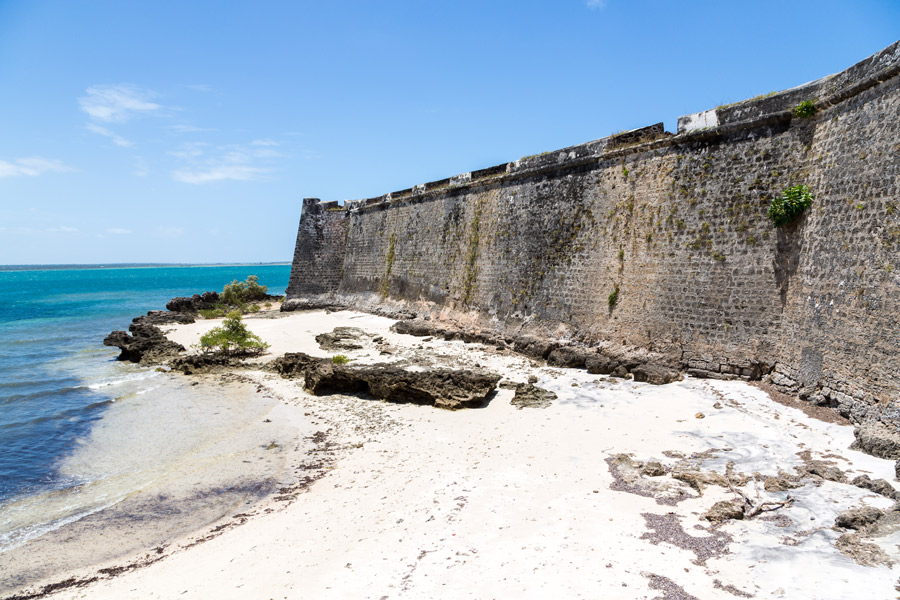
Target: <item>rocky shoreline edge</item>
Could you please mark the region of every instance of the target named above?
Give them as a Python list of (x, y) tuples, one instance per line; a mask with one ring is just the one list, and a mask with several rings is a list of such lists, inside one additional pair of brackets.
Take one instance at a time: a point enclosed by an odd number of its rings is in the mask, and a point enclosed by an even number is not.
[[(590, 373), (661, 385), (681, 380), (686, 375), (702, 378), (771, 382), (765, 376), (772, 370), (764, 365), (752, 365), (738, 373), (720, 373), (682, 367), (664, 356), (642, 349), (614, 349), (609, 346), (588, 347), (556, 339), (528, 334), (514, 336), (437, 321), (404, 308), (350, 306), (314, 298), (297, 298), (284, 301), (278, 310), (283, 313), (314, 310), (339, 311), (351, 308), (398, 320), (391, 329), (397, 333), (423, 338), (437, 338), (475, 343), (518, 354), (554, 367), (583, 369)], [(382, 400), (428, 404), (451, 409), (483, 406), (502, 377), (496, 374), (438, 369), (411, 374), (405, 369), (388, 365), (365, 367), (334, 364), (330, 359), (313, 357), (302, 353), (289, 353), (270, 362), (255, 367), (276, 372), (287, 378), (303, 377), (306, 390), (316, 395), (343, 393), (363, 393)], [(175, 297), (166, 304), (166, 310), (154, 310), (133, 319), (128, 332), (114, 330), (103, 341), (104, 345), (120, 348), (119, 359), (146, 365), (165, 365), (186, 375), (221, 371), (241, 367), (243, 359), (216, 354), (186, 354), (185, 347), (168, 339), (158, 326), (193, 323), (199, 318), (199, 311), (214, 306), (219, 299), (216, 291), (186, 297)], [(877, 457), (896, 461), (895, 472), (900, 481), (900, 434), (878, 420), (854, 423), (855, 442), (852, 448)], [(519, 384), (523, 397), (536, 393), (529, 384)], [(845, 418), (850, 418), (836, 407), (824, 406)], [(811, 405), (816, 404), (801, 394), (798, 400)], [(340, 343), (330, 347), (341, 349)]]
[[(170, 334), (185, 345), (171, 341), (163, 330), (166, 325), (181, 325), (198, 320), (193, 311), (155, 311), (134, 320), (131, 333), (115, 332), (111, 341), (139, 343), (140, 353), (122, 347), (122, 359), (179, 373), (225, 381), (238, 380), (254, 383), (267, 394), (291, 396), (299, 382), (306, 391), (300, 405), (317, 419), (327, 423), (310, 438), (317, 446), (307, 462), (308, 476), (293, 489), (281, 491), (252, 510), (221, 522), (187, 540), (154, 550), (122, 564), (106, 565), (53, 584), (9, 597), (18, 600), (39, 597), (67, 588), (77, 588), (147, 566), (250, 521), (253, 516), (277, 510), (279, 505), (290, 504), (343, 457), (361, 457), (347, 432), (367, 424), (365, 420), (352, 422), (354, 410), (382, 413), (390, 405), (365, 401), (368, 397), (447, 408), (478, 408), (489, 402), (498, 387), (515, 390), (511, 403), (517, 408), (541, 408), (553, 402), (555, 393), (537, 386), (538, 378), (529, 376), (530, 371), (542, 376), (543, 384), (564, 395), (547, 377), (585, 377), (589, 360), (612, 358), (626, 362), (595, 349), (586, 348), (551, 339), (530, 338), (537, 341), (524, 344), (519, 338), (504, 339), (435, 320), (418, 318), (407, 312), (382, 310), (381, 315), (399, 321), (382, 325), (375, 335), (354, 327), (333, 327), (337, 324), (354, 324), (353, 320), (332, 319), (332, 323), (317, 328), (327, 310), (338, 313), (344, 308), (309, 306), (309, 318), (317, 323), (294, 331), (315, 331), (315, 342), (324, 353), (347, 352), (362, 347), (377, 361), (379, 352), (396, 362), (392, 365), (339, 365), (329, 358), (312, 356), (311, 344), (301, 348), (307, 353), (282, 351), (271, 358), (233, 359), (213, 360), (213, 355), (189, 354), (184, 349), (203, 327), (194, 326), (191, 335)], [(865, 490), (882, 497), (882, 505), (844, 510), (833, 522), (843, 533), (836, 547), (859, 564), (883, 564), (886, 559), (867, 542), (868, 535), (895, 528), (900, 517), (900, 509), (888, 506), (887, 499), (896, 503), (897, 493), (882, 470), (871, 477), (836, 466), (833, 460), (806, 453), (800, 456), (803, 465), (766, 477), (745, 468), (718, 474), (701, 463), (712, 454), (663, 453), (669, 460), (628, 453), (617, 448), (617, 452), (600, 452), (614, 483), (608, 487), (613, 491), (646, 497), (665, 507), (703, 496), (703, 490), (731, 490), (735, 498), (713, 503), (712, 499), (700, 508), (701, 520), (710, 536), (700, 538), (682, 532), (676, 516), (646, 523), (653, 530), (644, 536), (652, 545), (661, 542), (694, 545), (701, 539), (713, 545), (710, 556), (718, 556), (729, 543), (728, 534), (718, 527), (729, 522), (787, 521), (780, 511), (777, 517), (763, 516), (771, 511), (791, 508), (792, 497), (801, 488), (836, 485), (844, 489)], [(453, 346), (465, 354), (467, 343), (479, 343), (478, 352), (504, 360), (514, 359), (526, 366), (506, 373), (514, 379), (527, 380), (527, 384), (505, 378), (480, 368), (486, 361), (482, 359), (462, 361), (463, 369), (430, 366), (427, 360), (409, 362), (408, 357), (423, 352), (414, 348), (436, 344), (438, 339), (458, 340)], [(892, 452), (892, 446), (879, 436), (870, 436), (867, 429), (859, 426), (856, 437), (871, 449), (870, 454)], [(415, 336), (403, 358), (391, 355), (391, 347), (379, 336), (384, 335), (397, 345), (399, 336)], [(270, 332), (280, 328), (276, 319), (291, 316), (273, 312), (254, 316), (260, 326), (268, 327)], [(624, 380), (636, 377), (629, 371), (622, 377), (596, 378), (614, 389), (632, 385)], [(775, 498), (739, 493), (749, 478)], [(721, 406), (704, 407), (704, 412), (725, 414), (735, 405), (721, 395)], [(479, 374), (472, 387), (453, 378), (464, 371)], [(561, 364), (571, 348), (585, 358), (567, 362), (574, 367)], [(471, 393), (455, 405), (442, 399), (463, 392)], [(447, 415), (447, 423), (461, 423), (469, 417)], [(671, 387), (674, 393), (683, 386), (699, 385), (689, 380)], [(495, 411), (472, 413), (478, 419), (489, 418)], [(519, 428), (531, 415), (522, 414), (522, 419), (512, 418)], [(534, 348), (532, 355), (516, 349), (518, 340), (520, 348)], [(551, 362), (548, 357), (561, 348), (566, 348)], [(638, 361), (626, 370), (650, 363)], [(498, 361), (487, 360), (497, 371)], [(820, 448), (822, 457), (834, 456)], [(802, 507), (805, 499), (800, 493), (798, 503)], [(511, 393), (503, 391), (505, 404)], [(649, 393), (650, 386), (637, 387)], [(716, 420), (707, 417), (703, 423)], [(839, 446), (844, 449), (849, 440)]]

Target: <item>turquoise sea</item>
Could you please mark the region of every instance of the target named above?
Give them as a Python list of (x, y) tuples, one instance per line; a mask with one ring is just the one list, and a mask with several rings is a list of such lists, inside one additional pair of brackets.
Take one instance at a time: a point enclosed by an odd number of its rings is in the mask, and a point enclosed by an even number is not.
[[(265, 494), (278, 477), (279, 457), (259, 452), (269, 440), (289, 433), (250, 427), (248, 423), (261, 423), (272, 408), (273, 400), (234, 398), (210, 384), (190, 385), (183, 378), (115, 360), (119, 349), (102, 346), (102, 339), (113, 329), (127, 330), (132, 318), (154, 309), (163, 309), (170, 298), (221, 289), (227, 283), (256, 274), (271, 294), (283, 294), (289, 278), (290, 265), (176, 266), (60, 269), (0, 270), (0, 566), (6, 552), (66, 526), (116, 507), (157, 495), (155, 510), (176, 510), (165, 502), (182, 496), (196, 498), (228, 498), (229, 506)], [(199, 503), (192, 516), (210, 521), (224, 513), (221, 504)], [(197, 521), (184, 517), (183, 529), (197, 526)], [(184, 512), (183, 500), (176, 511)]]

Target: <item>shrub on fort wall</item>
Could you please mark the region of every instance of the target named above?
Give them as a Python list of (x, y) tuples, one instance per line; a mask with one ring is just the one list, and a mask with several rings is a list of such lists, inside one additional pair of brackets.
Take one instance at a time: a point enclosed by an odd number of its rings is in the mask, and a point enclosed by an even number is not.
[(776, 197), (772, 199), (767, 212), (768, 216), (776, 227), (781, 227), (790, 224), (804, 212), (811, 204), (813, 198), (806, 185), (798, 185), (785, 189), (780, 197)]
[(817, 113), (817, 109), (814, 103), (810, 99), (802, 102), (794, 108), (794, 112), (795, 116), (802, 118), (808, 118), (812, 117)]

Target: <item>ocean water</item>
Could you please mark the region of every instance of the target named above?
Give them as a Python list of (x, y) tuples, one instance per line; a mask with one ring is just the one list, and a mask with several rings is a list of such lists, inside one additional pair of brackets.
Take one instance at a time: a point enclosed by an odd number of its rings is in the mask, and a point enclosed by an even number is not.
[(195, 385), (181, 377), (115, 360), (119, 349), (102, 346), (102, 340), (112, 329), (126, 330), (133, 317), (164, 306), (171, 297), (221, 289), (226, 283), (255, 274), (273, 295), (285, 293), (290, 265), (255, 266), (136, 267), (0, 271), (0, 563), (3, 553), (68, 525), (154, 497), (153, 510), (184, 512), (185, 498), (216, 498), (215, 502), (198, 503), (192, 515), (185, 515), (181, 527), (195, 527), (198, 519), (212, 520), (224, 514), (223, 504), (236, 505), (250, 497), (263, 496), (281, 467), (279, 453), (270, 451), (288, 444), (290, 427), (262, 426), (275, 401), (208, 382)]

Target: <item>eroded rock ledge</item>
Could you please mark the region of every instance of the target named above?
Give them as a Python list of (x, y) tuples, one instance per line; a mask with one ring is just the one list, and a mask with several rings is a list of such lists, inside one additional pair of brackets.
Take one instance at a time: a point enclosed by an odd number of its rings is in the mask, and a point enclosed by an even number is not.
[(391, 329), (398, 333), (422, 337), (431, 336), (451, 340), (459, 339), (468, 343), (478, 343), (508, 349), (537, 360), (546, 360), (550, 366), (585, 369), (590, 373), (626, 377), (630, 374), (635, 380), (658, 385), (683, 379), (680, 370), (661, 357), (645, 352), (626, 352), (614, 353), (598, 348), (565, 344), (553, 339), (534, 335), (503, 336), (493, 331), (477, 331), (454, 328), (444, 324), (422, 319), (399, 320)]
[(379, 364), (368, 366), (335, 365), (331, 360), (312, 357), (303, 353), (288, 353), (272, 362), (271, 368), (285, 377), (303, 376), (305, 389), (316, 395), (345, 394), (366, 394), (378, 399), (394, 402), (429, 405), (447, 409), (476, 408), (485, 406), (502, 376), (486, 372), (440, 368), (411, 371), (395, 365)]
[(117, 347), (121, 350), (118, 360), (147, 364), (160, 362), (178, 355), (186, 349), (182, 345), (169, 340), (157, 326), (139, 321), (140, 317), (129, 326), (130, 333), (123, 331), (113, 331), (103, 341), (103, 345)]

